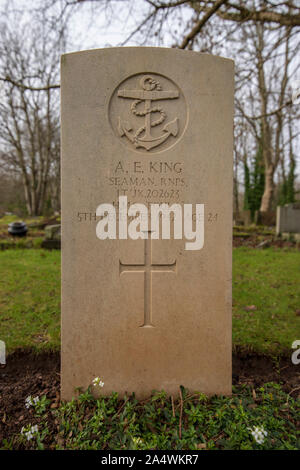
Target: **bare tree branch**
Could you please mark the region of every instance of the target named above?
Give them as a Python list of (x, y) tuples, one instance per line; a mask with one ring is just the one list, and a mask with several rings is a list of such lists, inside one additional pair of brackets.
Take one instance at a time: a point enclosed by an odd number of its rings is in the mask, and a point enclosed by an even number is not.
[(203, 17), (198, 21), (194, 27), (190, 32), (184, 39), (179, 47), (181, 49), (185, 49), (188, 45), (195, 37), (200, 32), (203, 27), (218, 9), (228, 1), (226, 0), (217, 0), (214, 4), (211, 9), (207, 11)]
[(59, 84), (49, 85), (41, 87), (35, 87), (26, 85), (23, 83), (19, 81), (16, 81), (11, 78), (7, 76), (5, 77), (0, 77), (0, 81), (12, 84), (12, 85), (22, 89), (24, 90), (37, 91), (47, 91), (51, 89), (56, 89), (60, 88), (60, 85)]
[(253, 120), (259, 120), (265, 117), (269, 117), (277, 114), (281, 112), (284, 108), (292, 105), (293, 104), (292, 100), (290, 100), (288, 101), (276, 109), (270, 112), (256, 116), (247, 116), (248, 119)]

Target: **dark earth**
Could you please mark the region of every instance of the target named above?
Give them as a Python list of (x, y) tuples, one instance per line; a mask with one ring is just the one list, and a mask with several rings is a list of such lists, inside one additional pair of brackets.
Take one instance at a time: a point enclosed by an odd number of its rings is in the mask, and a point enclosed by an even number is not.
[(266, 235), (262, 236), (257, 233), (244, 233), (246, 234), (237, 235), (233, 234), (233, 247), (237, 248), (242, 246), (252, 248), (257, 248), (262, 249), (271, 247), (280, 249), (281, 248), (286, 249), (293, 248), (300, 249), (300, 243), (296, 241), (292, 240), (288, 240), (280, 238), (278, 238), (273, 235)]
[[(39, 424), (39, 418), (34, 416), (32, 409), (25, 409), (25, 399), (30, 395), (34, 397), (46, 395), (51, 401), (51, 410), (59, 407), (60, 367), (60, 353), (35, 354), (27, 352), (16, 352), (8, 357), (6, 366), (0, 366), (0, 446), (3, 439), (10, 440), (14, 435), (19, 434), (22, 427), (28, 424)], [(281, 358), (275, 362), (269, 358), (261, 356), (240, 353), (233, 356), (233, 385), (246, 384), (256, 388), (267, 382), (280, 382), (284, 390), (294, 398), (300, 397), (300, 366), (293, 365), (290, 358)], [(56, 434), (59, 422), (49, 413), (48, 426), (50, 433)]]

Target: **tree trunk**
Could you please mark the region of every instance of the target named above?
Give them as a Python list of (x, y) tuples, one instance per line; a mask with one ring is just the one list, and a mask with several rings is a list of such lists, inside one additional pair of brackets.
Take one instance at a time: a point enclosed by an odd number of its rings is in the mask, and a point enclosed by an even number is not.
[(30, 192), (29, 184), (27, 178), (26, 178), (23, 173), (22, 178), (23, 185), (25, 198), (26, 207), (28, 214), (28, 215), (32, 215), (31, 197)]
[(274, 193), (274, 171), (272, 166), (267, 168), (266, 167), (265, 176), (265, 182), (264, 191), (261, 202), (260, 211), (261, 212), (266, 212), (271, 210), (272, 208), (272, 204)]

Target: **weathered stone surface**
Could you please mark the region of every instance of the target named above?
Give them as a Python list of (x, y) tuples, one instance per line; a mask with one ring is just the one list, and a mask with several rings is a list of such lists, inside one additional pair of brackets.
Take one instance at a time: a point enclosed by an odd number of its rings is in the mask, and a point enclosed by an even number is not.
[(300, 233), (300, 203), (294, 203), (290, 204), (286, 204), (285, 206), (278, 206), (276, 216), (276, 231), (277, 235), (285, 233)]
[[(146, 397), (155, 389), (177, 395), (180, 385), (209, 394), (231, 392), (231, 283), (232, 215), (233, 87), (233, 61), (196, 52), (157, 48), (115, 48), (68, 54), (62, 57), (62, 340), (62, 399), (73, 397), (75, 387), (87, 388), (95, 377), (101, 377), (105, 384), (100, 393), (120, 392), (135, 392), (138, 397)], [(204, 204), (204, 247), (196, 251), (185, 250), (185, 239), (165, 240), (99, 240), (96, 235), (97, 223), (96, 208), (103, 203), (117, 203), (119, 195), (126, 195), (129, 203), (173, 203)]]
[(59, 224), (55, 225), (49, 225), (45, 227), (45, 238), (48, 240), (61, 240), (61, 225)]
[(60, 224), (56, 224), (54, 225), (47, 225), (45, 228), (45, 238), (42, 242), (41, 247), (42, 245), (42, 248), (53, 250), (51, 249), (60, 249), (61, 247), (61, 226)]

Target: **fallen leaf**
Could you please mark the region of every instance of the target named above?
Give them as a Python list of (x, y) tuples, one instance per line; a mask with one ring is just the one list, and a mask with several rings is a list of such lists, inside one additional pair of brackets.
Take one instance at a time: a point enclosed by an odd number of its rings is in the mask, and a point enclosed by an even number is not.
[(206, 443), (199, 443), (198, 445), (197, 443), (197, 448), (200, 449), (206, 449)]
[(253, 311), (257, 310), (257, 307), (254, 305), (249, 305), (251, 306), (246, 306), (245, 309), (245, 311)]

